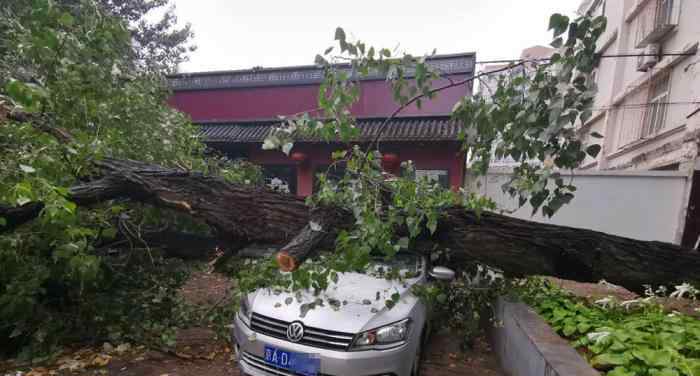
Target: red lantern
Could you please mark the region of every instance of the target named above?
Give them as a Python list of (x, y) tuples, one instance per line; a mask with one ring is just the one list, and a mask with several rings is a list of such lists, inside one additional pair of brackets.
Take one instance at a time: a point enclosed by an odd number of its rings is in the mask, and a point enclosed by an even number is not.
[(382, 161), (384, 165), (386, 170), (394, 169), (399, 165), (400, 161), (400, 160), (397, 154), (391, 153), (387, 153), (382, 155)]
[(307, 159), (307, 155), (305, 153), (301, 152), (295, 152), (291, 153), (290, 157), (293, 161), (301, 163), (305, 161)]

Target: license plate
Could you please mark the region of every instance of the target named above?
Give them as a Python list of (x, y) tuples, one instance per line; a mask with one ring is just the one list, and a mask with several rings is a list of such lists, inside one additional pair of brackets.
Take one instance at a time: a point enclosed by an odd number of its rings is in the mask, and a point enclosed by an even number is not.
[(302, 375), (309, 376), (317, 376), (320, 369), (320, 358), (318, 354), (298, 353), (279, 349), (269, 346), (265, 346), (264, 350), (265, 352), (264, 358), (266, 363), (284, 369), (289, 370)]

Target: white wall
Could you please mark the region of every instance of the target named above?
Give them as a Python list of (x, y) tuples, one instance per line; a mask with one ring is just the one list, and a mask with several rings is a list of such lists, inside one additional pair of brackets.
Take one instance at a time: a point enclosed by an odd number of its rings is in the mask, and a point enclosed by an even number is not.
[(531, 217), (532, 208), (529, 204), (519, 209), (517, 200), (502, 192), (501, 186), (509, 180), (509, 171), (492, 171), (486, 176), (477, 177), (466, 175), (466, 189), (491, 197), (501, 209), (512, 210), (518, 209), (510, 216), (534, 221), (595, 230), (640, 240), (652, 240), (679, 243), (678, 235), (684, 225), (683, 208), (686, 191), (687, 176), (681, 173), (656, 171), (644, 172), (577, 172), (573, 182), (577, 189), (575, 197), (570, 204), (564, 206), (550, 219), (538, 214)]

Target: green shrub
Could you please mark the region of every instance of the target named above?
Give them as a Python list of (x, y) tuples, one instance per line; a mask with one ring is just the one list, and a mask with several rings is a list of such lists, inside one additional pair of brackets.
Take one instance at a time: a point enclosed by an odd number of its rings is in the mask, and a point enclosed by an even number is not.
[(616, 304), (610, 298), (598, 301), (606, 307), (599, 307), (549, 284), (545, 279), (530, 279), (520, 293), (525, 302), (532, 306), (560, 335), (572, 341), (572, 345), (578, 349), (594, 367), (604, 372), (609, 376), (700, 376), (700, 321), (687, 315), (665, 312), (662, 306), (656, 303), (653, 296)]

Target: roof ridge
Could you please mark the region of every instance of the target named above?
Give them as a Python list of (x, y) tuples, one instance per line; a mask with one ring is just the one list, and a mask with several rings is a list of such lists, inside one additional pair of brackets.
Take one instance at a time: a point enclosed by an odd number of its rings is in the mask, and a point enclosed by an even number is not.
[[(216, 125), (239, 124), (270, 123), (276, 123), (284, 121), (281, 119), (267, 118), (269, 119), (241, 119), (219, 120), (193, 121), (192, 123), (196, 125)], [(440, 120), (451, 118), (451, 115), (447, 114), (448, 115), (416, 115), (397, 116), (391, 119), (393, 120)], [(363, 116), (355, 118), (360, 121), (369, 121), (384, 120), (388, 118), (388, 116)], [(320, 120), (327, 120), (330, 118), (323, 118)]]

